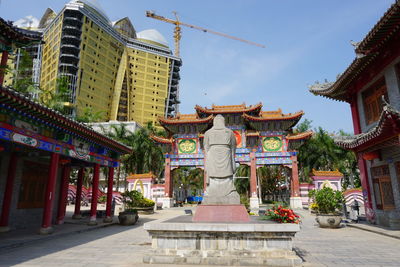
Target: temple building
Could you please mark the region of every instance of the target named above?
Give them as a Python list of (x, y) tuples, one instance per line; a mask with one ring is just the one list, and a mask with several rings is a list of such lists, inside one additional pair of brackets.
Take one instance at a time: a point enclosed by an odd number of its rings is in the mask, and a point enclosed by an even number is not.
[[(159, 117), (159, 122), (168, 134), (169, 138), (153, 136), (154, 140), (165, 148), (165, 196), (162, 201), (165, 208), (172, 205), (173, 198), (173, 182), (171, 178), (171, 171), (182, 166), (196, 167), (204, 170), (203, 135), (212, 125), (214, 116), (221, 114), (225, 119), (226, 126), (234, 132), (237, 141), (236, 158), (236, 163), (250, 166), (251, 171), (250, 180), (250, 205), (252, 210), (257, 211), (259, 203), (258, 183), (256, 173), (257, 168), (265, 165), (280, 164), (292, 169), (290, 205), (295, 208), (302, 208), (299, 187), (297, 159), (297, 149), (305, 140), (312, 136), (312, 132), (293, 134), (292, 129), (302, 117), (303, 112), (284, 114), (281, 110), (269, 111), (262, 111), (262, 103), (249, 106), (243, 105), (218, 106), (213, 104), (211, 108), (196, 106), (194, 114), (178, 114), (174, 117), (164, 118)], [(204, 191), (206, 185), (204, 180)]]
[(313, 85), (310, 89), (312, 93), (332, 99), (346, 102), (350, 104), (354, 130), (354, 135), (349, 137), (342, 137), (335, 140), (338, 145), (346, 149), (352, 150), (357, 153), (361, 180), (367, 218), (372, 222), (395, 229), (400, 229), (400, 144), (399, 140), (400, 126), (400, 1), (397, 0), (387, 11), (361, 42), (357, 44), (355, 49), (356, 57), (347, 69), (333, 82)]
[[(68, 111), (71, 115), (80, 115), (87, 109), (97, 112), (103, 112), (103, 121), (135, 121), (144, 126), (148, 122), (156, 123), (159, 116), (172, 116), (178, 111), (179, 99), (179, 72), (182, 61), (173, 55), (166, 40), (157, 30), (153, 29), (137, 32), (127, 17), (111, 22), (96, 0), (71, 0), (58, 14), (48, 7), (40, 21), (30, 17), (16, 21), (18, 26), (35, 30), (43, 35), (43, 44), (26, 48), (33, 60), (32, 80), (43, 90), (56, 90), (56, 82), (59, 77), (67, 77), (70, 91), (69, 100), (66, 104)], [(14, 70), (18, 69), (19, 51), (15, 51), (9, 66)], [(10, 72), (5, 85), (12, 85), (14, 81)]]

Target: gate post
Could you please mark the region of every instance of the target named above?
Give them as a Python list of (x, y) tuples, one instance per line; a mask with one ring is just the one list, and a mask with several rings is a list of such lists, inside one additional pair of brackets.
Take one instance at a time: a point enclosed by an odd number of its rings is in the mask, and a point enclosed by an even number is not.
[(250, 168), (250, 211), (256, 214), (258, 214), (259, 210), (259, 199), (257, 193), (257, 173), (256, 159), (255, 152), (253, 151), (251, 152), (250, 153), (250, 161), (251, 159)]

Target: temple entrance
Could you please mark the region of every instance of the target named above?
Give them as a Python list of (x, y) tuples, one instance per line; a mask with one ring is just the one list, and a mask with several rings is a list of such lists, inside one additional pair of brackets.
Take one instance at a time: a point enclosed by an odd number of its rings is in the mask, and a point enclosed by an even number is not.
[(196, 203), (201, 202), (204, 190), (204, 170), (201, 168), (197, 168), (194, 166), (183, 166), (173, 169), (171, 172), (172, 183), (173, 193), (173, 198), (176, 205), (181, 205), (185, 203)]

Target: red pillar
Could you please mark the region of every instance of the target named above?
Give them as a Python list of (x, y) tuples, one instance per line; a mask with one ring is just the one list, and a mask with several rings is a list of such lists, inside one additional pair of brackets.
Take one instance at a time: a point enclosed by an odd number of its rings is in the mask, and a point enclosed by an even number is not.
[(96, 221), (97, 205), (98, 200), (99, 182), (99, 172), (100, 166), (99, 164), (95, 164), (94, 169), (92, 187), (92, 195), (91, 202), (90, 219), (90, 223), (88, 223), (93, 225), (98, 223)]
[(292, 164), (292, 171), (291, 190), (291, 197), (300, 197), (299, 183), (298, 170), (298, 165), (297, 156), (295, 155), (296, 156), (291, 156)]
[(353, 124), (354, 134), (359, 134), (361, 133), (360, 120), (357, 104), (357, 98), (355, 97), (353, 97), (351, 101), (352, 101), (350, 105), (351, 109), (352, 118)]
[(169, 157), (169, 155), (168, 154), (165, 160), (165, 197), (167, 197), (171, 198), (172, 196), (172, 187), (171, 172), (171, 168), (170, 164), (171, 160)]
[(364, 159), (362, 159), (361, 155), (357, 155), (358, 157), (358, 165), (360, 173), (360, 177), (362, 189), (364, 200), (365, 213), (369, 221), (374, 221), (375, 217), (372, 207), (371, 192), (370, 186), (369, 185), (367, 169), (366, 162)]
[(253, 151), (254, 152), (250, 152), (250, 157), (251, 161), (250, 168), (250, 197), (257, 197), (257, 175), (256, 170), (257, 172), (256, 161), (255, 152)]
[(8, 225), (10, 209), (12, 197), (12, 193), (14, 185), (15, 176), (17, 163), (18, 159), (16, 152), (12, 152), (10, 157), (8, 169), (6, 185), (4, 193), (2, 209), (2, 211), (0, 219), (0, 227), (4, 231), (8, 231), (9, 229)]
[(2, 55), (0, 65), (0, 86), (4, 85), (3, 84), (5, 72), (5, 69), (7, 65), (8, 56), (8, 52), (6, 51), (2, 51)]
[(52, 232), (51, 224), (53, 204), (53, 201), (55, 193), (55, 188), (58, 169), (59, 159), (59, 154), (55, 153), (52, 153), (51, 156), (50, 167), (49, 171), (47, 184), (46, 186), (45, 199), (43, 213), (42, 228), (41, 226), (40, 233), (43, 234), (48, 234)]
[(66, 165), (63, 168), (62, 177), (60, 185), (60, 190), (58, 206), (56, 224), (63, 224), (64, 222), (65, 215), (66, 211), (67, 199), (68, 193), (69, 179), (70, 177), (71, 167)]
[(113, 167), (109, 167), (108, 178), (107, 196), (106, 211), (106, 219), (107, 221), (111, 219), (112, 221), (112, 216), (115, 214), (111, 214), (112, 202), (113, 184), (114, 173), (114, 169)]
[(78, 173), (78, 177), (76, 191), (75, 204), (75, 208), (73, 216), (74, 219), (80, 219), (81, 217), (80, 211), (81, 205), (81, 201), (82, 189), (84, 174), (85, 170), (83, 167), (79, 169)]

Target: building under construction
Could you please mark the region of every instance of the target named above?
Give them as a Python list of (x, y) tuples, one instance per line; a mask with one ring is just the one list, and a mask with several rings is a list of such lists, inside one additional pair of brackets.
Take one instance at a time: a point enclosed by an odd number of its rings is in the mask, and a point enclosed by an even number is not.
[[(71, 115), (80, 115), (87, 107), (94, 112), (102, 111), (104, 115), (103, 120), (135, 121), (143, 125), (150, 121), (156, 123), (159, 116), (172, 116), (178, 111), (179, 99), (179, 92), (178, 88), (181, 59), (173, 55), (164, 37), (157, 30), (148, 30), (137, 32), (127, 16), (112, 23), (95, 0), (71, 0), (58, 14), (48, 8), (40, 20), (17, 21), (15, 25), (42, 32), (44, 44), (39, 45), (29, 49), (33, 58), (32, 79), (44, 91), (55, 90), (58, 77), (67, 77), (69, 82), (69, 100), (66, 104)], [(17, 60), (20, 56), (17, 52), (13, 57), (12, 69), (18, 69)], [(13, 79), (9, 75), (5, 81), (6, 86), (13, 84)]]

